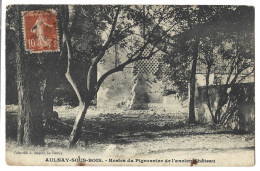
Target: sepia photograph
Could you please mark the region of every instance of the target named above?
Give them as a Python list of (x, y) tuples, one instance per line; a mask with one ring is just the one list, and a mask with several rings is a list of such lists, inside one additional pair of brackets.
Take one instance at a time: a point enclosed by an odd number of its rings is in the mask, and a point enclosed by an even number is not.
[(39, 4), (35, 5), (23, 4), (6, 5), (5, 24), (1, 27), (6, 30), (3, 45), (5, 49), (5, 87), (5, 155), (7, 165), (24, 166), (186, 166), (255, 166), (255, 7), (248, 5), (109, 5), (58, 4), (54, 5)]

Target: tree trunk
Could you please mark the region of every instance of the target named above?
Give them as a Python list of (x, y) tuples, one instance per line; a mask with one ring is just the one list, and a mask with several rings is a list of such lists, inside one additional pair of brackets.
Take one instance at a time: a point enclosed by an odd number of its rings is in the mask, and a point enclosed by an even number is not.
[(213, 111), (212, 110), (210, 101), (209, 88), (209, 82), (210, 72), (212, 64), (209, 64), (208, 62), (207, 67), (206, 82), (206, 89), (207, 103), (208, 108), (210, 112), (212, 121), (215, 123), (216, 123), (216, 121), (214, 117)]
[(36, 77), (35, 72), (31, 72), (29, 68), (21, 58), (25, 58), (27, 56), (17, 54), (17, 73), (18, 95), (18, 126), (17, 139), (20, 144), (29, 145), (43, 145), (44, 143), (42, 124), (42, 118), (41, 97), (39, 83)]
[(218, 99), (218, 106), (215, 113), (215, 120), (218, 125), (220, 122), (221, 111), (223, 106), (227, 103), (229, 94), (225, 91), (227, 91), (227, 87), (226, 89), (227, 86), (225, 86), (224, 90), (220, 90), (222, 91), (219, 101)]
[[(25, 113), (24, 132), (24, 136), (23, 141), (26, 146), (33, 144), (34, 145), (44, 145), (43, 123), (42, 112), (42, 108), (41, 104), (42, 102), (40, 97), (40, 93), (39, 82), (33, 76), (29, 76), (27, 79), (28, 83), (26, 92), (24, 95), (23, 103), (23, 107), (24, 109), (28, 109)], [(33, 77), (35, 81), (31, 81)]]
[(190, 81), (190, 91), (189, 108), (189, 123), (191, 124), (195, 123), (195, 104), (194, 106), (195, 100), (195, 91), (196, 75), (196, 71), (198, 55), (199, 38), (197, 37), (195, 37), (195, 39), (193, 51), (193, 56), (192, 65)]
[(18, 115), (17, 120), (18, 124), (17, 135), (17, 139), (18, 143), (26, 145), (26, 146), (31, 145), (44, 145), (44, 139), (42, 125), (42, 116), (41, 97), (39, 81), (37, 78), (37, 67), (34, 67), (36, 61), (32, 60), (36, 60), (26, 55), (25, 54), (22, 44), (23, 40), (22, 32), (20, 26), (22, 26), (21, 19), (21, 12), (18, 5), (17, 8), (18, 16), (16, 25), (17, 43), (17, 52), (16, 56), (17, 68), (17, 78), (18, 100)]
[(81, 130), (83, 123), (87, 110), (89, 106), (89, 103), (84, 103), (84, 104), (79, 106), (79, 111), (74, 123), (72, 131), (70, 136), (69, 143), (69, 148), (73, 148), (76, 144), (77, 142), (80, 138), (81, 134)]
[(45, 119), (53, 118), (53, 114), (54, 96), (55, 85), (56, 81), (55, 78), (55, 74), (54, 70), (50, 69), (49, 68), (46, 72), (45, 85), (43, 93), (43, 113), (44, 119)]
[(18, 114), (17, 121), (18, 125), (17, 130), (17, 140), (19, 144), (23, 144), (24, 128), (24, 121), (25, 111), (26, 113), (25, 108), (22, 108), (22, 104), (24, 103), (24, 93), (25, 95), (24, 80), (22, 75), (24, 72), (24, 67), (20, 66), (22, 65), (21, 61), (20, 52), (18, 48), (19, 48), (19, 44), (17, 45), (18, 49), (16, 54), (16, 58), (17, 74), (17, 82), (18, 100)]
[(87, 112), (87, 110), (91, 104), (91, 101), (94, 99), (97, 92), (93, 90), (93, 91), (88, 92), (87, 97), (86, 99), (85, 97), (85, 102), (79, 103), (82, 105), (79, 105), (79, 111), (74, 123), (72, 131), (70, 136), (69, 143), (69, 148), (73, 148), (76, 144), (78, 140), (79, 140), (81, 135), (81, 131), (83, 124), (84, 119)]

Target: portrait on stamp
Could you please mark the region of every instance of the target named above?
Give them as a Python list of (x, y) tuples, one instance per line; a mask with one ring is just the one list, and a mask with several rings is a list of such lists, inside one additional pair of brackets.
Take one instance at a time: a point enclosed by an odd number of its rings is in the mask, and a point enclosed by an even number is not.
[(33, 53), (46, 51), (47, 52), (54, 51), (58, 51), (59, 49), (58, 29), (57, 26), (57, 14), (55, 10), (48, 10), (42, 11), (38, 10), (40, 11), (28, 11), (22, 12), (23, 20), (23, 28), (25, 43), (25, 50)]

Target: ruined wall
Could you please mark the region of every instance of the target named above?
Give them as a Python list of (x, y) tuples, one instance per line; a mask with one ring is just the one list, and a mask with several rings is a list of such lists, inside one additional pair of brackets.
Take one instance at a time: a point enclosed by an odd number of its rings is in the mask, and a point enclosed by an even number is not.
[(140, 72), (138, 71), (133, 81), (133, 86), (131, 92), (131, 96), (129, 99), (128, 104), (128, 108), (134, 110), (145, 110), (149, 109), (149, 104), (151, 104), (155, 103), (159, 104), (163, 102), (163, 85), (162, 81), (158, 80), (154, 74), (150, 73), (146, 73)]
[[(148, 104), (154, 103), (159, 104), (163, 104), (163, 82), (156, 77), (155, 74), (158, 70), (159, 62), (157, 59), (158, 57), (156, 56), (151, 59), (147, 60), (142, 60), (135, 63), (129, 64), (122, 72), (118, 72), (111, 75), (103, 82), (97, 95), (97, 107), (104, 107), (106, 106), (132, 109), (145, 110), (149, 108)], [(127, 60), (126, 56), (123, 52), (119, 52), (119, 57), (116, 62), (115, 56), (115, 49), (110, 49), (103, 61), (100, 62), (97, 66), (98, 78), (107, 71), (115, 66), (117, 61), (119, 64)]]
[[(132, 86), (132, 81), (133, 77), (132, 70), (132, 65), (130, 64), (122, 71), (120, 71), (111, 75), (107, 77), (101, 86), (97, 94), (97, 106), (100, 107), (118, 107), (122, 106), (130, 95), (131, 90)], [(115, 67), (117, 61), (119, 63), (121, 63), (128, 59), (124, 56), (127, 56), (121, 52), (120, 54), (120, 58), (116, 61), (115, 58), (114, 49), (110, 49), (110, 50), (106, 55), (104, 59), (104, 60), (99, 63), (98, 62), (97, 71), (98, 79), (107, 71)]]
[(155, 55), (150, 59), (146, 59), (138, 61), (134, 63), (134, 73), (135, 77), (133, 81), (132, 97), (131, 98), (129, 108), (131, 109), (144, 110), (155, 107), (160, 107), (160, 105), (150, 105), (153, 104), (161, 104), (162, 107), (163, 101), (164, 87), (163, 83), (156, 75), (160, 70), (161, 67), (158, 67), (163, 64), (159, 61), (160, 55)]
[[(255, 99), (254, 83), (244, 83), (240, 84), (235, 84), (231, 89), (227, 90), (230, 91), (230, 108), (226, 104), (222, 109), (221, 113), (227, 112), (227, 110), (231, 110), (231, 106), (234, 114), (232, 116), (226, 124), (226, 126), (230, 127), (236, 130), (243, 131), (254, 132), (255, 119), (255, 102), (254, 97)], [(196, 119), (201, 123), (205, 123), (212, 122), (211, 115), (207, 103), (206, 88), (207, 87), (203, 86), (198, 87), (198, 92), (196, 100), (198, 107), (196, 111)], [(210, 85), (209, 88), (209, 92), (210, 102), (213, 113), (215, 113), (218, 103), (220, 97), (220, 93), (224, 85)]]

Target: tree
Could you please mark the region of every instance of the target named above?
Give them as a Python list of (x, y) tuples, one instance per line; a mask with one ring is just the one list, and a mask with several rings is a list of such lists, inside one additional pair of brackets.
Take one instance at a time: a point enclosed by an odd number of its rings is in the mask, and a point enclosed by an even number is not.
[[(171, 57), (165, 57), (165, 63), (169, 63), (173, 71), (170, 75), (172, 75), (169, 78), (174, 80), (174, 84), (179, 88), (180, 94), (185, 94), (185, 88), (187, 88), (187, 82), (189, 85), (189, 118), (188, 122), (192, 124), (195, 123), (195, 108), (194, 104), (195, 100), (195, 93), (196, 73), (196, 69), (197, 65), (198, 55), (200, 40), (200, 34), (194, 28), (199, 25), (205, 22), (208, 22), (206, 17), (202, 19), (202, 16), (206, 13), (203, 11), (205, 7), (183, 6), (177, 9), (178, 16), (174, 19), (181, 23), (178, 25), (180, 38), (175, 38), (174, 47), (170, 54)], [(191, 63), (191, 69), (187, 72), (185, 71), (189, 70), (187, 64)], [(187, 30), (191, 32), (192, 36), (186, 35)], [(182, 69), (180, 70), (176, 69), (176, 67)], [(182, 67), (185, 66), (185, 68)]]
[(17, 139), (18, 143), (26, 145), (26, 146), (31, 145), (43, 145), (44, 143), (42, 123), (42, 117), (41, 98), (38, 73), (36, 60), (30, 56), (25, 54), (21, 40), (23, 40), (22, 31), (20, 26), (22, 25), (21, 20), (21, 7), (17, 6), (10, 6), (12, 14), (16, 13), (15, 17), (15, 21), (14, 27), (16, 34), (17, 41), (16, 48), (16, 53), (17, 75), (18, 100), (18, 126)]
[[(206, 85), (207, 105), (209, 109), (213, 122), (217, 124), (223, 124), (229, 121), (230, 118), (235, 115), (238, 109), (237, 103), (233, 100), (240, 100), (238, 99), (232, 99), (232, 95), (234, 96), (233, 88), (235, 89), (236, 84), (242, 83), (246, 79), (250, 77), (254, 72), (254, 34), (253, 21), (254, 17), (253, 11), (251, 7), (238, 7), (235, 11), (237, 19), (233, 20), (234, 22), (234, 27), (231, 27), (225, 30), (213, 30), (212, 34), (204, 39), (201, 50), (202, 57), (206, 61), (204, 62), (207, 67), (206, 81)], [(209, 77), (210, 73), (214, 73), (215, 77), (221, 79), (217, 83), (218, 85), (222, 85), (219, 94), (219, 98), (217, 102), (216, 110), (213, 110), (213, 105), (210, 101), (209, 86)], [(244, 27), (238, 27), (242, 25)]]
[[(201, 39), (200, 52), (200, 59), (202, 62), (202, 64), (206, 66), (206, 87), (207, 105), (209, 109), (213, 122), (218, 124), (221, 123), (225, 123), (233, 116), (237, 109), (236, 104), (232, 101), (231, 96), (233, 92), (229, 90), (231, 90), (236, 84), (240, 83), (254, 72), (254, 47), (253, 38), (254, 34), (253, 27), (253, 11), (251, 7), (233, 7), (233, 11), (224, 11), (222, 8), (222, 13), (230, 13), (233, 15), (225, 15), (226, 20), (230, 22), (228, 24), (226, 27), (224, 21), (220, 27), (216, 26), (209, 31), (209, 34), (207, 34)], [(222, 85), (220, 90), (219, 97), (217, 104), (216, 110), (212, 110), (215, 108), (210, 99), (211, 95), (209, 92), (209, 77), (213, 72), (215, 79), (215, 84)], [(227, 106), (227, 111), (223, 110), (224, 106)], [(225, 26), (225, 29), (222, 27)]]
[[(96, 33), (90, 34), (87, 37), (95, 42), (89, 47), (84, 47), (91, 50), (85, 54), (89, 55), (87, 58), (90, 64), (87, 69), (83, 77), (85, 80), (79, 84), (72, 75), (72, 65), (75, 60), (73, 48), (73, 40), (75, 37), (75, 33), (73, 36), (73, 27), (76, 22), (72, 22), (70, 29), (68, 26), (71, 18), (69, 12), (68, 6), (61, 6), (61, 11), (63, 18), (62, 24), (63, 32), (63, 53), (66, 54), (68, 63), (67, 66), (66, 77), (78, 97), (79, 105), (79, 113), (78, 113), (71, 133), (69, 143), (70, 141), (69, 147), (74, 147), (80, 137), (81, 130), (87, 110), (104, 80), (111, 74), (121, 71), (129, 64), (139, 60), (150, 58), (160, 50), (156, 47), (163, 39), (166, 35), (174, 26), (165, 29), (165, 33), (161, 32), (162, 25), (168, 21), (172, 17), (173, 9), (167, 6), (157, 6), (159, 7), (146, 6), (77, 6), (78, 10), (75, 12), (74, 21), (77, 21), (76, 14), (80, 12), (91, 17), (88, 22), (90, 26), (93, 24), (92, 28), (81, 28), (90, 31), (95, 27)], [(109, 70), (101, 76), (97, 82), (93, 82), (95, 75), (95, 70), (96, 66), (104, 57), (108, 49), (114, 46), (116, 43), (120, 48), (126, 51), (127, 60)], [(106, 38), (101, 34), (107, 34)], [(91, 39), (90, 35), (96, 38)], [(131, 42), (132, 46), (128, 43)]]
[[(22, 29), (23, 25), (21, 11), (40, 10), (44, 10), (50, 8), (58, 8), (54, 6), (21, 6), (11, 5), (7, 7), (6, 28), (7, 32), (6, 37), (6, 54), (8, 61), (7, 65), (15, 68), (17, 84), (17, 91), (13, 90), (14, 94), (18, 93), (18, 118), (17, 120), (18, 124), (17, 139), (20, 144), (31, 145), (44, 145), (44, 133), (43, 120), (52, 117), (53, 113), (53, 103), (54, 93), (53, 91), (56, 85), (56, 79), (58, 67), (57, 68), (60, 58), (58, 52), (48, 53), (42, 53), (32, 54), (26, 51), (25, 50), (24, 37)], [(15, 76), (10, 74), (6, 79), (10, 80), (15, 78)], [(8, 81), (7, 90), (9, 89), (9, 85), (12, 81)], [(6, 70), (10, 72), (10, 68)]]
[[(201, 52), (201, 48), (204, 48), (205, 58), (211, 53), (212, 49), (210, 45), (211, 41), (206, 42), (205, 39), (208, 38), (212, 38), (211, 34), (215, 35), (219, 32), (223, 32), (225, 29), (228, 33), (226, 34), (232, 34), (231, 30), (237, 29), (238, 25), (239, 18), (243, 16), (242, 13), (236, 10), (236, 7), (232, 6), (188, 6), (185, 8), (183, 7), (178, 10), (179, 15), (175, 19), (180, 23), (178, 26), (179, 30), (178, 34), (171, 37), (173, 41), (172, 46), (173, 48), (169, 52), (164, 59), (166, 63), (171, 64), (166, 75), (166, 79), (173, 80), (173, 84), (177, 87), (177, 91), (181, 94), (187, 95), (188, 90), (187, 85), (188, 82), (190, 86), (189, 93), (190, 98), (189, 101), (189, 123), (194, 123), (195, 121), (194, 103), (195, 97), (195, 91), (196, 73), (197, 61)], [(210, 59), (206, 65), (210, 66), (215, 62)], [(217, 37), (221, 40), (226, 39), (223, 37)], [(242, 21), (240, 24), (244, 24)], [(208, 78), (205, 80), (208, 82)], [(217, 38), (215, 36), (215, 41)], [(205, 49), (206, 45), (208, 47)]]

